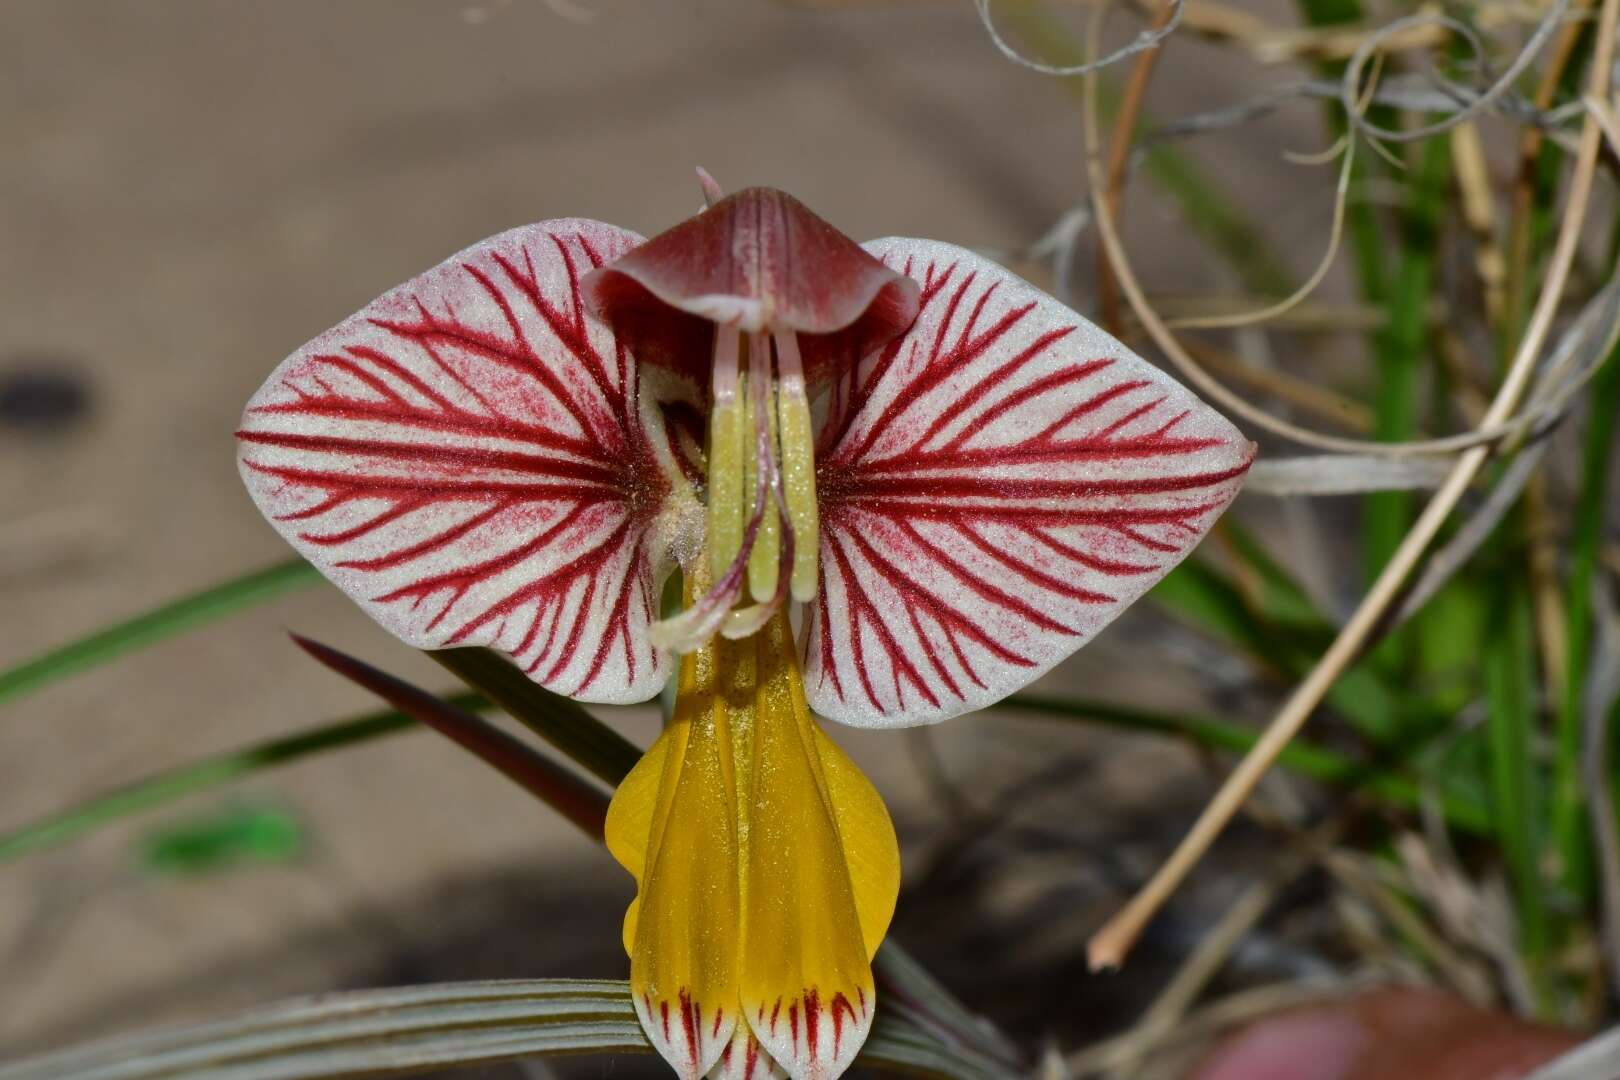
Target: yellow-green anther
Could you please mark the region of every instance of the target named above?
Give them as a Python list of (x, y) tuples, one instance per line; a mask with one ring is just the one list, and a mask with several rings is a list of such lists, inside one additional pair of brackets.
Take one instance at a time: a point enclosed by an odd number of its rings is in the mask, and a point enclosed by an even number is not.
[(713, 404), (710, 418), (707, 475), (707, 544), (711, 579), (719, 581), (740, 552), (746, 521), (744, 489), (745, 470), (755, 455), (751, 429), (747, 424), (745, 396), (740, 393), (739, 333), (730, 327), (716, 327), (716, 349), (712, 384)]
[[(749, 425), (755, 448), (746, 488), (748, 513), (752, 513), (758, 499), (764, 499), (764, 512), (749, 558), (747, 572), (750, 593), (756, 602), (765, 603), (773, 599), (778, 582), (781, 544), (780, 521), (772, 490), (776, 453), (777, 427), (770, 374), (770, 339), (762, 334), (750, 338), (750, 362), (748, 376)], [(763, 456), (759, 453), (757, 440), (764, 434), (766, 451)], [(762, 474), (761, 464), (767, 471)]]
[(794, 555), (790, 581), (791, 595), (795, 601), (806, 602), (814, 598), (818, 586), (819, 516), (817, 507), (813, 428), (796, 337), (792, 332), (775, 335), (778, 369), (777, 402), (782, 480), (787, 516), (794, 539)]

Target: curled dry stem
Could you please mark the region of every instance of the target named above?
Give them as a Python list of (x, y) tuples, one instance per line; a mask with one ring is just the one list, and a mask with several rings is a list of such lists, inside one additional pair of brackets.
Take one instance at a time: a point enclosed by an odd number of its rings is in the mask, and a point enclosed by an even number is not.
[(1182, 329), (1203, 328), (1231, 328), (1264, 322), (1286, 313), (1304, 301), (1316, 290), (1332, 268), (1340, 246), (1354, 160), (1355, 142), (1347, 138), (1342, 141), (1342, 161), (1337, 185), (1328, 246), (1316, 269), (1295, 292), (1271, 305), (1249, 312), (1168, 320), (1166, 326)]
[[(1148, 48), (1141, 51), (1132, 67), (1117, 114), (1106, 170), (1106, 196), (1111, 212), (1117, 220), (1122, 208), (1124, 183), (1130, 159), (1130, 152), (1143, 102), (1161, 49)], [(1116, 334), (1119, 326), (1118, 295), (1105, 254), (1099, 251), (1097, 268), (1099, 301), (1103, 325)], [(1167, 33), (1181, 12), (1182, 4), (1176, 0), (1166, 0), (1154, 17), (1149, 33)]]
[(1510, 90), (1562, 23), (1569, 9), (1571, 0), (1556, 0), (1513, 61), (1497, 80), (1480, 93), (1453, 85), (1462, 107), (1441, 121), (1402, 130), (1381, 127), (1369, 121), (1357, 107), (1363, 72), (1374, 55), (1384, 50), (1392, 36), (1426, 25), (1440, 26), (1453, 32), (1467, 43), (1477, 62), (1484, 63), (1486, 55), (1484, 44), (1473, 28), (1450, 16), (1427, 12), (1396, 20), (1362, 42), (1346, 66), (1341, 85), (1341, 97), (1351, 128), (1365, 137), (1399, 143), (1420, 141), (1446, 132), (1482, 114)]

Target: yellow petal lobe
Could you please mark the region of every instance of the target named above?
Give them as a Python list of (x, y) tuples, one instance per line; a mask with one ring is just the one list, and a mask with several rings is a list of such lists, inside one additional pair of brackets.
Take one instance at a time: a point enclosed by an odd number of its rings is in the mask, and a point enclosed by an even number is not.
[(695, 1080), (712, 1069), (731, 1041), (738, 1018), (739, 871), (728, 709), (701, 682), (712, 679), (713, 656), (693, 654), (683, 661), (676, 719), (620, 788), (609, 811), (606, 832), (610, 851), (638, 879), (639, 895), (626, 919), (625, 934), (631, 961), (631, 988), (636, 1010), (649, 1039), (684, 1080)]
[(748, 769), (752, 798), (738, 807), (742, 836), (744, 945), (739, 966), (743, 1012), (763, 1046), (797, 1080), (830, 1080), (849, 1066), (871, 1027), (875, 997), (870, 961), (890, 922), (899, 885), (898, 845), (887, 812), (869, 783), (814, 722), (807, 706), (786, 617), (779, 616), (754, 638), (757, 652), (756, 715)]

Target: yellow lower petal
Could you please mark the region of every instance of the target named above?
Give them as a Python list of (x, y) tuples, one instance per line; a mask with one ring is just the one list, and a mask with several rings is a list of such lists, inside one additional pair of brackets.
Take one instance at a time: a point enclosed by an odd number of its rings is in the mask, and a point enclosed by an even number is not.
[(741, 642), (717, 640), (683, 659), (673, 723), (618, 789), (608, 816), (607, 839), (612, 854), (638, 879), (639, 895), (626, 917), (625, 939), (637, 1009), (652, 1041), (685, 1079), (709, 1070), (731, 1080), (764, 1080), (764, 1063), (754, 1060), (747, 1032), (735, 1028), (739, 1006), (765, 1052), (797, 1080), (832, 1080), (850, 1064), (869, 1032), (876, 1000), (870, 962), (893, 914), (899, 883), (899, 851), (888, 813), (873, 786), (815, 723), (807, 708), (787, 618), (779, 613), (764, 630)]
[[(684, 1080), (695, 1080), (713, 1068), (730, 1043), (738, 1019), (739, 863), (727, 709), (715, 706), (713, 695), (687, 694), (676, 719), (621, 786), (609, 810), (606, 833), (609, 850), (638, 879), (638, 897), (626, 918), (625, 937), (631, 961), (631, 988), (637, 1011), (648, 1037)], [(681, 674), (683, 692), (704, 665), (688, 657)]]
[(809, 713), (786, 620), (780, 616), (755, 638), (758, 679), (751, 762), (746, 770), (753, 797), (741, 806), (744, 936), (739, 978), (744, 1014), (767, 1051), (797, 1080), (824, 1080), (839, 1075), (852, 1061), (870, 1029), (876, 999), (870, 962), (892, 916), (899, 883), (898, 845), (886, 810), (871, 784), (821, 730)]

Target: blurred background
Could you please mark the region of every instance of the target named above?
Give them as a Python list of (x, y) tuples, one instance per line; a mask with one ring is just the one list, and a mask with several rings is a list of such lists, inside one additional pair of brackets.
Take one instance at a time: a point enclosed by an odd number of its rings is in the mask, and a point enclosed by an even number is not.
[[(252, 507), (236, 475), (232, 433), (242, 405), (284, 355), (386, 289), (480, 238), (526, 221), (584, 215), (654, 234), (698, 207), (697, 164), (731, 188), (761, 183), (787, 189), (854, 237), (927, 236), (1002, 254), (1044, 288), (1060, 268), (1081, 311), (1093, 307), (1094, 242), (1034, 258), (1029, 250), (1086, 198), (1076, 85), (1015, 66), (996, 52), (970, 3), (552, 0), (174, 0), (158, 3), (7, 0), (0, 15), (0, 670), (175, 596), (286, 558), (289, 552)], [(633, 883), (602, 851), (447, 742), (414, 732), (271, 771), (60, 845), (0, 862), (0, 1057), (325, 989), (483, 977), (624, 976), (618, 926)], [(1147, 876), (1205, 799), (1226, 765), (1184, 742), (1028, 715), (1010, 708), (903, 735), (835, 731), (890, 801), (908, 873), (893, 934), (965, 1000), (1029, 1046), (1083, 1043), (1132, 1020), (1269, 854), (1260, 825), (1240, 822), (1121, 975), (1086, 974), (1084, 939)], [(447, 680), (325, 585), (305, 588), (0, 707), (0, 834), (158, 769), (375, 707), (297, 651), (284, 632), (306, 632), (431, 688)], [(1159, 607), (1142, 604), (1035, 689), (1256, 724), (1288, 685)], [(1296, 104), (1187, 146), (1205, 180), (1249, 220), (1287, 282), (1303, 281), (1326, 246), (1337, 170), (1287, 163), (1283, 150), (1321, 151), (1333, 137), (1318, 105)], [(1300, 509), (1254, 495), (1233, 511), (1337, 619), (1363, 586), (1354, 507), (1339, 499)], [(1253, 281), (1191, 240), (1185, 206), (1136, 184), (1124, 228), (1137, 270), (1155, 295), (1241, 295)], [(1167, 47), (1145, 104), (1161, 120), (1249, 99), (1291, 73), (1184, 33)], [(1285, 930), (1252, 934), (1224, 976), (1233, 985), (1322, 974), (1347, 958), (1318, 933), (1329, 912), (1322, 875), (1302, 877), (1283, 896)], [(1261, 346), (1262, 359), (1361, 393), (1355, 329)], [(655, 709), (600, 712), (643, 746), (658, 729)], [(590, 1075), (662, 1070), (652, 1058), (569, 1065)], [(1343, 308), (1355, 291), (1341, 266), (1316, 299)], [(1289, 24), (1294, 6), (1262, 0), (1242, 10)], [(1079, 33), (1081, 6), (1060, 4), (1055, 25)], [(1126, 42), (1140, 24), (1118, 17), (1108, 39)]]

